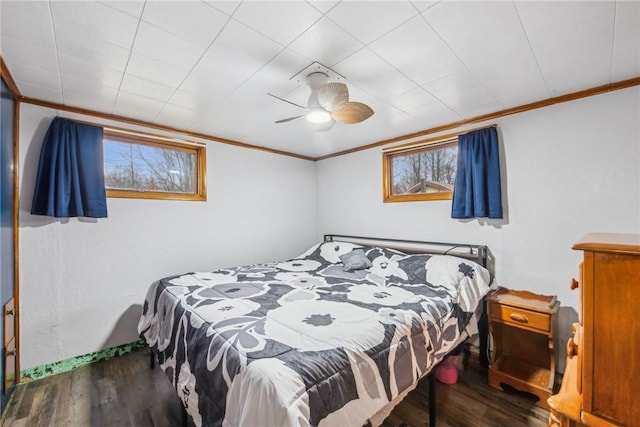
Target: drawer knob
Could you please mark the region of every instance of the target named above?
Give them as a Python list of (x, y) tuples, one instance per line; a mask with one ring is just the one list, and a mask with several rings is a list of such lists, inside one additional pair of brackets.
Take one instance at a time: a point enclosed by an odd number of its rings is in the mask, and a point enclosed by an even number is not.
[(573, 290), (577, 289), (579, 286), (579, 282), (574, 278), (572, 278), (570, 282), (570, 289)]
[(528, 319), (526, 316), (519, 314), (515, 313), (511, 313), (510, 316), (511, 319), (517, 322), (522, 323), (528, 323)]

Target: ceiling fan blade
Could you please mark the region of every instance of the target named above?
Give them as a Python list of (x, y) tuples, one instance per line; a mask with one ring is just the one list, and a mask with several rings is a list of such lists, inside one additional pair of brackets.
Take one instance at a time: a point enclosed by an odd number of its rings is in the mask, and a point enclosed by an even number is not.
[(304, 106), (300, 105), (277, 96), (270, 93), (268, 93), (266, 94), (277, 99), (285, 102), (295, 106), (301, 108), (305, 110), (308, 110), (308, 108)]
[(332, 117), (338, 122), (345, 124), (353, 124), (361, 122), (367, 119), (373, 115), (374, 111), (368, 106), (362, 103), (356, 102), (347, 102), (342, 109), (333, 112)]
[(305, 117), (307, 115), (299, 115), (301, 116), (296, 116), (283, 119), (281, 119), (274, 122), (276, 123), (284, 123), (300, 119)]
[(317, 94), (317, 98), (320, 105), (325, 109), (332, 112), (342, 109), (349, 99), (349, 94), (347, 86), (342, 83), (327, 83), (319, 88)]

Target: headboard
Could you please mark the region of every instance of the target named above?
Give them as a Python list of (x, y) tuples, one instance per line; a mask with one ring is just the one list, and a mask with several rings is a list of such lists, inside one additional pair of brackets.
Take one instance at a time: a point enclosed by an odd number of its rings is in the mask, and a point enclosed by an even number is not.
[(325, 242), (336, 241), (345, 241), (365, 245), (376, 245), (398, 250), (409, 253), (427, 253), (434, 254), (451, 255), (472, 260), (488, 269), (488, 258), (489, 258), (487, 246), (481, 245), (461, 243), (438, 242), (371, 237), (331, 234), (327, 234), (323, 236)]

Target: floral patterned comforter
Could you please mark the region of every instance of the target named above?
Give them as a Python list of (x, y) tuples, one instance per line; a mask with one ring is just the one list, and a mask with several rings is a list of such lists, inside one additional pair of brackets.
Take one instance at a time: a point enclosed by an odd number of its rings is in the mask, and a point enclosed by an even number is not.
[[(172, 382), (190, 417), (197, 426), (360, 426), (427, 372), (465, 337), (465, 329), (481, 299), (489, 290), (490, 272), (471, 261), (451, 256), (412, 254), (342, 242), (326, 242), (317, 245), (296, 259), (283, 262), (260, 264), (164, 278), (154, 283), (148, 291), (138, 329), (141, 336), (157, 354), (160, 366)], [(338, 256), (362, 247), (373, 266), (367, 269), (345, 272)]]

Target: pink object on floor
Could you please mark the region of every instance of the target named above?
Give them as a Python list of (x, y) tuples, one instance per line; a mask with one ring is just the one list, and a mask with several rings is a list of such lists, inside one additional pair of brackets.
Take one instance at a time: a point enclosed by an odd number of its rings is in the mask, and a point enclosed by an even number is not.
[(457, 355), (451, 355), (446, 358), (436, 369), (435, 375), (436, 379), (442, 383), (450, 385), (457, 383), (459, 376), (464, 370), (462, 361), (463, 359), (463, 354), (461, 353)]

